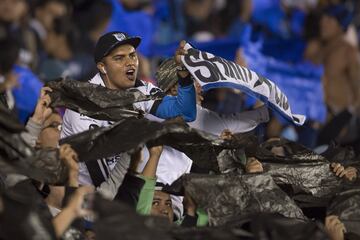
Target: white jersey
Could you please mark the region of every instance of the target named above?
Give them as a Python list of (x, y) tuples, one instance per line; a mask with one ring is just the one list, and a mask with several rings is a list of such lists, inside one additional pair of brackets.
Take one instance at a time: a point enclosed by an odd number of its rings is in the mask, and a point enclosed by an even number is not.
[[(110, 126), (113, 122), (94, 119), (71, 110), (66, 109), (65, 113), (63, 117), (63, 121), (61, 134), (61, 138), (63, 138), (88, 130), (93, 128)], [(112, 170), (117, 161), (121, 157), (119, 155), (112, 157), (98, 160), (97, 163), (99, 169), (101, 170), (102, 176), (97, 176), (100, 182), (93, 182), (91, 178), (88, 170), (84, 162), (80, 162), (79, 167), (79, 184), (84, 185), (91, 184), (98, 185), (109, 176), (110, 171)], [(150, 83), (146, 82), (140, 81), (136, 88), (146, 95), (151, 95), (162, 90)], [(149, 113), (154, 103), (154, 100), (147, 101), (139, 102), (133, 104), (134, 108), (138, 110), (141, 110), (146, 113)], [(99, 74), (96, 74), (89, 82), (93, 84), (104, 86), (105, 85)]]
[[(237, 113), (227, 116), (222, 116), (214, 112), (197, 105), (197, 113), (196, 120), (188, 123), (191, 127), (217, 135), (220, 135), (224, 129), (228, 129), (232, 132), (237, 133), (247, 132), (255, 129), (258, 124), (269, 120), (268, 109), (267, 111), (266, 105), (255, 110)], [(192, 160), (183, 153), (168, 146), (164, 146), (163, 151), (160, 157), (156, 173), (157, 181), (166, 184), (171, 184), (184, 174), (190, 172), (192, 165)], [(183, 212), (182, 197), (171, 195), (173, 205), (173, 209), (177, 216), (182, 216)], [(143, 150), (143, 158), (138, 167), (138, 172), (141, 172), (145, 166), (149, 158), (149, 152), (145, 147)], [(160, 122), (165, 121), (148, 113), (145, 117), (150, 120)]]

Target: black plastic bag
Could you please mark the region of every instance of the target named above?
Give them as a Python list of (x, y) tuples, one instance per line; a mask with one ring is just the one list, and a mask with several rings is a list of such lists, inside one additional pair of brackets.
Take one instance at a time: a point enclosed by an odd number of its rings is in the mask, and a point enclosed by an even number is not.
[(13, 187), (6, 190), (1, 197), (4, 209), (0, 216), (0, 239), (18, 239), (35, 240), (39, 239), (41, 240), (56, 239), (54, 229), (51, 222), (52, 217), (48, 209), (41, 196), (32, 184), (30, 180), (26, 180), (19, 183)]
[(59, 144), (70, 144), (78, 154), (80, 161), (88, 161), (113, 156), (120, 153), (136, 149), (143, 146), (148, 142), (152, 142), (152, 144), (167, 145), (185, 153), (201, 167), (215, 170), (219, 170), (216, 158), (219, 152), (225, 148), (235, 148), (239, 147), (221, 139), (214, 135), (210, 134), (191, 128), (186, 125), (172, 122), (162, 122), (162, 123), (150, 121), (146, 119), (140, 119), (130, 118), (118, 122), (111, 126), (93, 129), (76, 135), (71, 136), (61, 140)]
[(262, 174), (256, 174), (236, 175), (232, 174), (216, 175), (211, 175), (189, 174), (184, 177), (184, 185), (185, 189), (192, 197), (199, 207), (207, 211), (210, 225), (223, 225), (234, 216), (245, 215), (261, 212), (267, 212), (278, 213), (291, 218), (306, 219), (300, 208), (276, 185), (270, 175)]
[(18, 120), (15, 116), (13, 116), (15, 115), (2, 105), (0, 103), (0, 128), (3, 129), (8, 132), (17, 133), (21, 132), (25, 130), (25, 128)]
[(165, 232), (170, 228), (167, 218), (148, 217), (137, 215), (133, 209), (126, 205), (119, 202), (108, 201), (97, 196), (94, 201), (94, 210), (98, 217), (95, 222), (95, 227), (96, 239), (101, 240), (115, 239), (124, 240), (130, 239), (145, 240), (159, 239), (169, 240), (173, 238)]
[(133, 109), (132, 104), (138, 102), (145, 101), (158, 98), (159, 97), (145, 95), (137, 89), (130, 89), (125, 91), (121, 90), (112, 90), (99, 85), (92, 84), (87, 82), (81, 82), (69, 79), (61, 79), (48, 82), (47, 84), (53, 91), (49, 93), (51, 100), (51, 107), (65, 107), (90, 117), (101, 120), (116, 121), (129, 117), (137, 117), (142, 116), (143, 113)]
[(358, 237), (353, 239), (360, 239), (360, 187), (358, 186), (355, 188), (349, 189), (337, 194), (331, 202), (327, 210), (327, 215), (335, 215), (339, 217), (339, 218), (344, 224), (348, 234), (355, 235)]
[[(327, 204), (326, 199), (331, 198), (334, 194), (342, 189), (344, 185), (351, 184), (335, 175), (330, 168), (330, 163), (327, 159), (299, 144), (283, 139), (276, 141), (266, 142), (260, 145), (252, 156), (255, 156), (263, 165), (264, 171), (272, 176), (275, 182), (285, 190), (291, 196), (299, 194), (304, 194), (313, 197), (311, 200), (309, 197), (308, 201), (323, 202), (324, 207)], [(273, 152), (273, 148), (282, 148), (283, 154), (280, 155)]]
[[(262, 162), (271, 162), (273, 161), (278, 162), (279, 160), (292, 162), (295, 163), (306, 163), (310, 162), (314, 163), (315, 161), (320, 162), (326, 162), (327, 159), (320, 155), (314, 152), (302, 145), (285, 139), (278, 140), (268, 141), (261, 144), (255, 149), (254, 148), (250, 149), (246, 148), (246, 155), (250, 157), (255, 157)], [(271, 151), (274, 147), (282, 148), (284, 154), (280, 155)]]
[[(36, 151), (33, 157), (26, 159), (30, 164), (30, 168), (26, 175), (33, 179), (47, 184), (54, 185), (65, 185), (68, 180), (68, 169), (65, 165), (63, 161), (59, 157), (59, 150), (52, 148), (43, 148), (45, 149), (40, 149)], [(33, 169), (38, 169), (35, 173)]]

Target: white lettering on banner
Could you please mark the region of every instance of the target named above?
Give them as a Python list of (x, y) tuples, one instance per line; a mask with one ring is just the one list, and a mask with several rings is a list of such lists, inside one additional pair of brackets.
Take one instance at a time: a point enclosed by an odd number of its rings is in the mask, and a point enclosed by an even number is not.
[(261, 76), (254, 72), (231, 61), (226, 60), (213, 54), (201, 51), (193, 48), (188, 43), (185, 47), (187, 50), (187, 54), (182, 57), (182, 61), (191, 74), (198, 80), (201, 86), (205, 86), (212, 83), (212, 88), (216, 88), (229, 87), (229, 86), (240, 89), (249, 94), (258, 98), (261, 97), (271, 103), (271, 106), (285, 117), (291, 120), (298, 125), (303, 125), (306, 118), (302, 115), (293, 114), (292, 112), (286, 96), (273, 82), (266, 78)]

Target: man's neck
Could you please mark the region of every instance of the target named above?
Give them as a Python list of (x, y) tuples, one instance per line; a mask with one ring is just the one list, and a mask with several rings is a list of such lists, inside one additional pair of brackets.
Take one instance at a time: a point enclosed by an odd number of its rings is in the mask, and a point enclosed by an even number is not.
[(114, 90), (124, 90), (124, 91), (127, 89), (120, 88), (110, 82), (107, 76), (107, 75), (99, 73), (100, 76), (106, 88)]

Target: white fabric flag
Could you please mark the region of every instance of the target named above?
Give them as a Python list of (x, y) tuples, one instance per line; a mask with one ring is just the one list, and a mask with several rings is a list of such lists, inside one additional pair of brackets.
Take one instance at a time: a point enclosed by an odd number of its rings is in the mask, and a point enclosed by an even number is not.
[(245, 93), (257, 98), (267, 104), (273, 109), (297, 125), (303, 125), (306, 118), (304, 115), (294, 114), (291, 111), (291, 107), (285, 94), (271, 81), (246, 68), (235, 63), (209, 53), (201, 51), (192, 47), (190, 44), (186, 44), (185, 48), (188, 53), (184, 56), (181, 57), (182, 62), (196, 80), (198, 80), (204, 91), (215, 88), (230, 88), (242, 90)]

